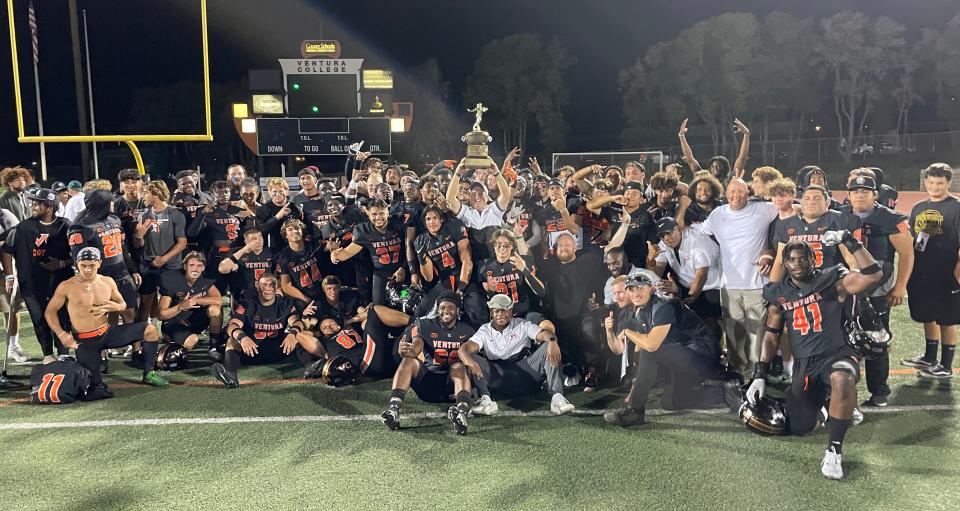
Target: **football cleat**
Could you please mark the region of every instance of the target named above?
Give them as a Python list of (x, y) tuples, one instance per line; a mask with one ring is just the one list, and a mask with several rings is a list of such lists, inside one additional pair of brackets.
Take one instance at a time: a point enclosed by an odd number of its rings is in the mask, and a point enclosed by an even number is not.
[(466, 435), (468, 429), (467, 422), (467, 416), (466, 412), (456, 405), (448, 407), (447, 418), (453, 423), (457, 435)]
[(483, 395), (479, 401), (471, 407), (471, 412), (473, 415), (484, 416), (492, 416), (499, 413), (499, 407), (497, 403), (491, 399), (489, 395)]
[(944, 380), (952, 378), (952, 372), (946, 369), (940, 363), (936, 363), (926, 367), (918, 367), (917, 376), (926, 379)]
[(645, 408), (636, 409), (631, 407), (626, 407), (615, 411), (604, 413), (603, 418), (607, 423), (624, 427), (645, 424)]
[(234, 374), (230, 371), (221, 363), (215, 363), (211, 366), (212, 372), (214, 377), (223, 384), (225, 388), (229, 389), (238, 388), (239, 386), (239, 382), (236, 374)]
[(852, 413), (852, 423), (851, 421), (852, 426), (856, 426), (860, 424), (864, 421), (864, 415), (859, 408), (855, 407)]
[(555, 393), (552, 398), (550, 407), (551, 413), (558, 416), (566, 414), (574, 410), (575, 406), (568, 401), (561, 393)]
[(399, 419), (402, 402), (398, 399), (391, 399), (389, 406), (381, 415), (382, 422), (391, 430), (396, 430), (400, 429), (400, 424)]
[(160, 376), (155, 370), (151, 370), (143, 376), (142, 381), (144, 383), (151, 386), (160, 387), (168, 385), (169, 381)]
[(916, 356), (918, 357), (901, 359), (899, 364), (909, 367), (913, 367), (919, 369), (929, 367), (937, 362), (931, 362), (927, 360), (922, 356)]
[(827, 450), (821, 463), (821, 473), (826, 477), (830, 479), (837, 480), (842, 479), (843, 475), (842, 467), (841, 463), (842, 459), (841, 455), (831, 450)]

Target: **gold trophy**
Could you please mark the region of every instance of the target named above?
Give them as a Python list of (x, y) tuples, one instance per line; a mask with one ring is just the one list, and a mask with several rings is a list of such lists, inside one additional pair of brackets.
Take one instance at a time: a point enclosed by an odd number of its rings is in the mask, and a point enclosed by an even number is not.
[(467, 144), (467, 149), (465, 161), (465, 165), (469, 168), (486, 168), (491, 167), (491, 161), (488, 154), (488, 148), (487, 144), (493, 140), (488, 132), (480, 130), (480, 123), (484, 112), (489, 110), (480, 103), (473, 108), (466, 111), (475, 113), (475, 122), (471, 131), (464, 135), (461, 140)]

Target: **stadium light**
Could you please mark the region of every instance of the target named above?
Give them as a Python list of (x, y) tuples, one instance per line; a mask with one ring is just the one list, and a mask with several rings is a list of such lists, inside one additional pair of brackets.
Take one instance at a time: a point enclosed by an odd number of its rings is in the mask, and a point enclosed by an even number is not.
[(256, 119), (249, 118), (241, 119), (241, 132), (247, 134), (252, 134), (257, 132)]
[(233, 113), (233, 117), (236, 118), (241, 119), (245, 118), (249, 116), (248, 107), (247, 103), (235, 103), (232, 105)]

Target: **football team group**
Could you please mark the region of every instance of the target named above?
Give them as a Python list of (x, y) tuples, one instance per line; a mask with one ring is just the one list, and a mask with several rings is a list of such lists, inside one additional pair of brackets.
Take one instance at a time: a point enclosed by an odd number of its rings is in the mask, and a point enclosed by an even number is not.
[[(60, 403), (113, 397), (102, 376), (118, 358), (143, 368), (143, 384), (167, 386), (163, 373), (187, 366), (187, 350), (208, 349), (212, 375), (228, 389), (238, 388), (243, 365), (300, 361), (305, 375), (333, 387), (392, 377), (382, 421), (391, 429), (400, 428), (403, 404), (410, 389), (423, 401), (449, 404), (446, 414), (458, 434), (466, 434), (468, 416), (498, 414), (496, 399), (547, 392), (550, 411), (558, 416), (575, 410), (564, 394), (610, 386), (624, 390), (623, 407), (603, 415), (604, 422), (623, 427), (644, 424), (648, 399), (660, 388), (659, 407), (672, 410), (729, 407), (755, 433), (805, 435), (824, 425), (828, 436), (821, 468), (824, 477), (840, 479), (844, 435), (863, 418), (858, 407), (886, 407), (889, 394), (889, 311), (909, 298), (910, 318), (924, 325), (924, 353), (899, 363), (916, 368), (919, 378), (950, 379), (960, 312), (960, 201), (948, 192), (953, 169), (938, 162), (922, 171), (927, 198), (914, 205), (910, 218), (895, 211), (897, 193), (874, 167), (843, 171), (847, 193), (842, 204), (832, 196), (823, 168), (806, 165), (790, 179), (771, 166), (744, 172), (750, 142), (747, 127), (736, 121), (743, 138), (736, 162), (717, 156), (701, 167), (686, 142), (686, 120), (679, 133), (685, 161), (654, 172), (640, 161), (543, 171), (534, 157), (521, 166), (514, 148), (501, 164), (475, 165), (443, 159), (422, 175), (354, 150), (334, 178), (311, 165), (298, 171), (300, 191), (293, 195), (285, 178), (265, 179), (266, 195), (241, 165), (233, 165), (204, 192), (198, 171), (178, 171), (173, 193), (162, 179), (147, 180), (132, 168), (118, 172), (118, 190), (106, 179), (39, 187), (28, 170), (13, 166), (0, 173), (6, 191), (0, 198), (9, 361), (28, 363), (19, 341), (18, 309), (27, 308), (44, 358), (32, 368), (33, 402)], [(861, 402), (856, 393), (862, 366), (870, 396)], [(783, 398), (766, 395), (768, 384), (784, 388)]]

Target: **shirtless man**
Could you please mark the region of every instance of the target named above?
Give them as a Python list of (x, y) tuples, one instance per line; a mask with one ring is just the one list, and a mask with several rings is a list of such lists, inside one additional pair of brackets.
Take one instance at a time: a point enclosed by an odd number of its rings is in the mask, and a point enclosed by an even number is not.
[[(97, 274), (101, 261), (101, 253), (94, 247), (85, 247), (79, 251), (76, 257), (77, 274), (59, 285), (45, 311), (45, 317), (52, 331), (64, 346), (75, 351), (78, 362), (90, 371), (92, 375), (90, 389), (87, 396), (88, 400), (108, 398), (113, 396), (101, 379), (100, 364), (100, 353), (102, 349), (123, 347), (142, 340), (145, 363), (142, 382), (152, 386), (163, 386), (169, 383), (154, 370), (159, 337), (156, 327), (143, 322), (113, 326), (108, 325), (108, 314), (125, 311), (126, 304), (113, 279)], [(66, 304), (72, 331), (62, 329), (58, 313)]]

